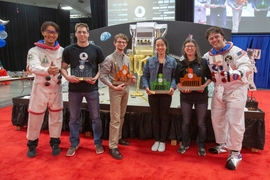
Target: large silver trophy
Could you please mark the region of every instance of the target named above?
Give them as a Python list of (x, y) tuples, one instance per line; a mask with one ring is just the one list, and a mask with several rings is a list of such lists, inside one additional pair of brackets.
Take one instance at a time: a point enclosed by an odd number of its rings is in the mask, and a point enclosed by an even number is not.
[(139, 22), (136, 24), (131, 24), (130, 27), (130, 33), (132, 37), (132, 49), (127, 51), (127, 55), (129, 56), (131, 61), (130, 70), (131, 71), (135, 74), (137, 74), (137, 78), (136, 91), (131, 93), (131, 96), (141, 96), (144, 94), (141, 92), (139, 92), (140, 83), (142, 74), (143, 74), (143, 67), (147, 59), (155, 54), (155, 50), (154, 43), (155, 39), (159, 37), (164, 36), (167, 34), (167, 28), (168, 30), (167, 24), (158, 24), (155, 22)]

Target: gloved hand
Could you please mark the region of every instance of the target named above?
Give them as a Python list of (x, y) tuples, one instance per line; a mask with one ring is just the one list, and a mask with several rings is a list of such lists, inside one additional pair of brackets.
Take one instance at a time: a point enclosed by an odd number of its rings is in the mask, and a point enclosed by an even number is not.
[(243, 72), (239, 70), (231, 70), (233, 71), (229, 71), (230, 75), (230, 81), (239, 80), (242, 78), (243, 74)]

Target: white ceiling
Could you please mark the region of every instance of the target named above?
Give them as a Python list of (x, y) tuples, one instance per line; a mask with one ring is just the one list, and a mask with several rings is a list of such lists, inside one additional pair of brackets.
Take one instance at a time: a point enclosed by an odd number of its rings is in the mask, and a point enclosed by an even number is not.
[(72, 7), (73, 9), (68, 11), (70, 11), (71, 18), (74, 17), (89, 17), (91, 16), (90, 1), (91, 0), (0, 0), (0, 1), (4, 1), (9, 2), (21, 4), (30, 5), (42, 7), (51, 8), (57, 9), (59, 5), (64, 6), (66, 5)]

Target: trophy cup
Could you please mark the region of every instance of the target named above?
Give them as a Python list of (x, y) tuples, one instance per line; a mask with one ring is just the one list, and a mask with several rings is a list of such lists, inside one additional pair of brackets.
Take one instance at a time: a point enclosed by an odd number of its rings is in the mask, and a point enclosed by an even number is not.
[(130, 70), (134, 72), (133, 73), (137, 74), (138, 78), (137, 76), (136, 92), (131, 93), (131, 96), (141, 96), (144, 94), (141, 92), (139, 92), (139, 90), (141, 79), (143, 67), (146, 61), (149, 57), (153, 56), (155, 52), (154, 47), (154, 41), (157, 37), (164, 36), (166, 35), (167, 31), (167, 24), (158, 24), (155, 22), (139, 22), (135, 25), (136, 24), (131, 24), (130, 27), (130, 33), (132, 37), (132, 50), (128, 53), (127, 53), (130, 58), (131, 62)]

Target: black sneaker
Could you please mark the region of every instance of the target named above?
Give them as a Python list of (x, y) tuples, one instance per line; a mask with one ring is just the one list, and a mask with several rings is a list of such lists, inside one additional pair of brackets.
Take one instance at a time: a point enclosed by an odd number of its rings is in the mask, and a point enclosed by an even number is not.
[(190, 146), (184, 147), (186, 146), (180, 146), (178, 150), (178, 152), (182, 154), (185, 153), (186, 149), (190, 148), (188, 147)]
[(206, 154), (206, 152), (205, 148), (198, 148), (198, 155), (203, 156), (207, 155)]
[(31, 158), (35, 157), (37, 153), (36, 152), (36, 147), (29, 147), (28, 150), (27, 155), (30, 159)]
[(59, 147), (59, 145), (53, 145), (52, 148), (52, 155), (55, 156), (59, 155), (61, 151)]

